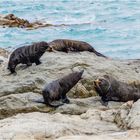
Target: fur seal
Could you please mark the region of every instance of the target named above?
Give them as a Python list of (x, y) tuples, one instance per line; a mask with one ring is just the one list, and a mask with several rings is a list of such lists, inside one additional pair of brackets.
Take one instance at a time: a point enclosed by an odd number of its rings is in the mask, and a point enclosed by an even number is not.
[[(74, 87), (81, 78), (84, 71), (83, 69), (82, 71), (78, 72), (74, 72), (67, 75), (62, 78), (56, 80), (51, 82), (52, 83), (47, 84), (42, 91), (42, 93), (44, 101), (36, 101), (34, 102), (42, 103), (46, 104), (52, 107), (57, 107), (63, 105), (63, 103), (68, 103), (70, 102), (66, 95), (70, 90), (70, 89)], [(58, 101), (61, 100), (61, 103), (57, 104), (53, 104), (52, 102), (54, 101)]]
[(89, 44), (83, 41), (72, 40), (66, 39), (58, 39), (56, 40), (55, 40), (51, 42), (48, 43), (50, 47), (49, 46), (48, 51), (53, 51), (53, 50), (65, 52), (67, 53), (71, 51), (72, 52), (78, 52), (87, 51), (95, 53), (97, 56), (105, 57), (107, 57), (102, 54), (98, 52)]
[(113, 76), (104, 75), (103, 78), (100, 78), (94, 81), (95, 88), (97, 92), (101, 98), (103, 102), (114, 101), (126, 102), (130, 100), (137, 101), (140, 97), (140, 89), (134, 85), (130, 85), (126, 83), (122, 82), (119, 81), (112, 77)]
[(42, 41), (42, 42), (35, 43), (31, 45), (25, 46), (18, 48), (15, 50), (13, 52), (10, 56), (8, 64), (8, 69), (9, 69), (11, 73), (15, 73), (15, 69), (18, 64), (22, 63), (23, 64), (27, 64), (25, 65), (30, 66), (33, 64), (31, 63), (36, 63), (36, 65), (37, 65), (41, 64), (40, 60), (39, 60), (41, 56), (45, 53), (46, 49), (49, 47), (48, 44), (48, 43)]

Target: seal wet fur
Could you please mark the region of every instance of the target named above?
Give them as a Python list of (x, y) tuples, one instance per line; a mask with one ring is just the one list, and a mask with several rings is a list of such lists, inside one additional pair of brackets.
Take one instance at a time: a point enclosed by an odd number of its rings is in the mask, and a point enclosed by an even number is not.
[(72, 40), (66, 39), (58, 39), (56, 40), (55, 40), (51, 42), (48, 43), (50, 47), (49, 46), (48, 51), (53, 51), (53, 50), (65, 52), (67, 53), (71, 51), (72, 52), (78, 52), (87, 51), (95, 53), (97, 56), (105, 57), (107, 57), (102, 54), (98, 52), (89, 44), (83, 41)]
[(8, 69), (12, 72), (10, 73), (15, 73), (15, 69), (18, 64), (22, 63), (23, 64), (27, 64), (25, 65), (30, 66), (33, 64), (31, 63), (36, 63), (36, 65), (37, 65), (41, 64), (40, 60), (39, 60), (41, 56), (45, 53), (46, 49), (49, 47), (48, 44), (48, 43), (42, 41), (42, 42), (35, 43), (31, 45), (25, 46), (18, 48), (15, 50), (14, 51), (10, 56), (10, 58), (8, 64)]
[[(74, 87), (81, 78), (84, 71), (83, 69), (82, 71), (78, 72), (74, 72), (67, 75), (62, 78), (56, 80), (51, 82), (52, 83), (47, 84), (42, 91), (42, 93), (44, 101), (37, 101), (35, 102), (42, 103), (43, 103), (53, 107), (57, 107), (61, 105), (63, 105), (63, 103), (68, 103), (70, 102), (66, 95), (70, 90), (70, 89)], [(57, 104), (53, 104), (52, 102), (54, 101), (61, 101), (61, 103)]]
[(111, 101), (126, 102), (130, 100), (137, 101), (139, 98), (140, 100), (140, 89), (134, 85), (130, 85), (126, 83), (122, 82), (119, 81), (112, 77), (113, 76), (104, 75), (103, 78), (96, 79), (94, 82), (95, 88), (97, 92), (101, 97), (102, 101), (106, 102)]

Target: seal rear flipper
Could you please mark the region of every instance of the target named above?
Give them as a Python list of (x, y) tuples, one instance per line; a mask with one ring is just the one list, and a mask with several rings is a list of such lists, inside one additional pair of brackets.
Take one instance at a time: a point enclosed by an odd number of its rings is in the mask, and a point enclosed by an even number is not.
[(53, 104), (50, 102), (46, 102), (42, 99), (38, 100), (32, 100), (33, 102), (45, 104), (50, 106), (51, 107), (55, 107), (55, 108), (63, 105), (63, 103), (57, 104)]
[(35, 62), (36, 65), (40, 65), (41, 63), (42, 62), (38, 59), (36, 59)]
[(103, 106), (107, 106), (108, 104), (109, 103), (102, 100), (100, 102)]
[(51, 107), (55, 107), (56, 108), (65, 104), (61, 103), (59, 104), (47, 104)]
[(108, 105), (108, 101), (110, 100), (105, 99), (107, 98), (102, 96), (101, 99), (101, 101), (100, 101), (103, 106), (107, 106)]
[(70, 100), (65, 96), (66, 97), (62, 98), (62, 102), (68, 104), (70, 103)]
[(55, 107), (56, 108), (65, 104), (61, 103), (57, 104), (52, 104), (54, 103), (47, 101), (49, 102), (45, 103), (51, 107)]
[(97, 56), (101, 57), (108, 58), (108, 57), (100, 53), (93, 48), (91, 52), (95, 53)]
[(100, 57), (108, 58), (108, 57), (96, 51), (95, 50), (95, 54)]
[(46, 104), (44, 100), (42, 99), (38, 99), (40, 100), (31, 100), (34, 102), (39, 103)]

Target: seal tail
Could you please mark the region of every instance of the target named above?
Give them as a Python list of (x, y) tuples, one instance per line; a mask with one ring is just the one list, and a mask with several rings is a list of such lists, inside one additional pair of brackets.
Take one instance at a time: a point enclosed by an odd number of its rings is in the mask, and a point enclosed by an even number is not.
[(100, 53), (93, 48), (91, 51), (92, 52), (96, 54), (97, 56), (101, 57), (108, 58), (108, 57)]

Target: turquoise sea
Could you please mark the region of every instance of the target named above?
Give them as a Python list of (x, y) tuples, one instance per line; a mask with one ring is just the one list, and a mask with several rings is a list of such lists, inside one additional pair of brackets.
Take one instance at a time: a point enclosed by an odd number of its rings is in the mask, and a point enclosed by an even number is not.
[(65, 38), (85, 41), (93, 45), (94, 48), (100, 52), (106, 55), (114, 58), (129, 59), (140, 58), (140, 0), (0, 0), (0, 14), (7, 14), (12, 13), (19, 17), (32, 21), (39, 20), (54, 24), (70, 24), (69, 26), (42, 28), (34, 30), (28, 30), (16, 28), (4, 28), (0, 27), (0, 47), (5, 48), (16, 48), (22, 45), (29, 44), (33, 42), (42, 41), (49, 41), (60, 38)]

